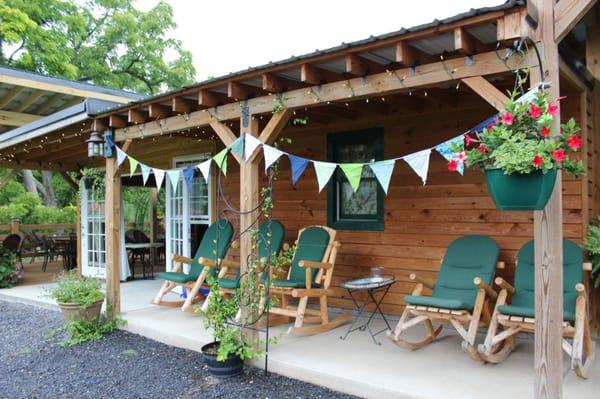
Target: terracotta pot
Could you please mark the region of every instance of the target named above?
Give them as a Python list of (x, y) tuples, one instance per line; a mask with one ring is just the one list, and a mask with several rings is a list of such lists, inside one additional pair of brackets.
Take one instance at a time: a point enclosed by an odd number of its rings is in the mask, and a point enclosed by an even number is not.
[(102, 306), (104, 301), (104, 299), (96, 302), (86, 309), (79, 304), (71, 303), (66, 303), (58, 302), (59, 307), (62, 311), (63, 317), (66, 323), (69, 323), (73, 321), (77, 321), (89, 323), (96, 322), (99, 320)]

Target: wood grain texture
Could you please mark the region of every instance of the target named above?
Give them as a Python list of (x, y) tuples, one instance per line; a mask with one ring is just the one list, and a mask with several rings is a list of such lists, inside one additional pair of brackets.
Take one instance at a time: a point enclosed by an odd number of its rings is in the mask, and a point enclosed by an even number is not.
[(121, 204), (121, 178), (117, 175), (118, 167), (116, 157), (106, 159), (105, 180), (105, 208), (106, 221), (105, 225), (106, 259), (106, 297), (107, 305), (110, 305), (114, 314), (120, 313), (120, 236)]

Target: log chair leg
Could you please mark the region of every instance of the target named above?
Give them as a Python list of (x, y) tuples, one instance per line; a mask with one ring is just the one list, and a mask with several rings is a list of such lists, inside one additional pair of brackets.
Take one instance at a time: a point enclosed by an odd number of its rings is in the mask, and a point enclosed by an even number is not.
[(182, 311), (189, 311), (195, 298), (198, 294), (200, 289), (204, 282), (208, 273), (209, 269), (208, 267), (205, 267), (194, 284), (191, 290), (188, 291), (187, 297), (182, 307)]
[(327, 324), (329, 321), (328, 312), (327, 295), (326, 297), (325, 295), (320, 297), (320, 312), (321, 324)]
[(152, 303), (158, 305), (161, 303), (162, 299), (167, 293), (173, 289), (175, 285), (168, 281), (165, 281), (162, 286), (161, 288), (155, 297), (152, 301)]
[[(299, 329), (303, 326), (305, 313), (308, 301), (308, 297), (305, 296), (300, 298), (298, 303), (296, 320), (295, 321), (293, 328), (295, 329)], [(292, 328), (291, 327), (288, 331), (289, 334), (292, 330)]]

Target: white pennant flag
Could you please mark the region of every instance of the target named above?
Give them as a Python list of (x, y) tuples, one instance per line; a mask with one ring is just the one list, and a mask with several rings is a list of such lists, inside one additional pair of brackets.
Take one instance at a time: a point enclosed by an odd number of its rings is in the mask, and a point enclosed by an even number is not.
[(263, 146), (264, 157), (265, 159), (265, 172), (267, 172), (268, 168), (280, 158), (284, 153), (281, 151), (275, 148), (265, 144)]
[(117, 147), (116, 146), (117, 154), (117, 165), (120, 167), (124, 161), (126, 159), (127, 155), (124, 151)]
[(149, 177), (151, 169), (149, 166), (142, 163), (140, 164), (142, 175), (143, 181), (143, 185), (145, 186)]
[(164, 179), (165, 173), (165, 171), (161, 169), (155, 168), (151, 168), (153, 169), (153, 173), (155, 177), (156, 185), (158, 190), (160, 190), (161, 187)]
[(431, 149), (421, 151), (407, 155), (403, 157), (404, 161), (408, 163), (408, 164), (422, 180), (425, 186), (427, 178)]
[(198, 168), (201, 172), (203, 176), (206, 183), (209, 184), (210, 172), (212, 160), (212, 158), (209, 158), (197, 166)]
[(313, 161), (313, 165), (315, 170), (318, 182), (319, 188), (319, 193), (326, 186), (335, 170), (338, 165), (334, 163), (315, 161)]
[(255, 150), (262, 142), (255, 137), (249, 134), (245, 134), (244, 156), (244, 160), (248, 160)]
[(395, 164), (395, 160), (385, 160), (381, 161), (375, 162), (369, 164), (370, 169), (374, 174), (385, 193), (387, 195), (393, 171)]

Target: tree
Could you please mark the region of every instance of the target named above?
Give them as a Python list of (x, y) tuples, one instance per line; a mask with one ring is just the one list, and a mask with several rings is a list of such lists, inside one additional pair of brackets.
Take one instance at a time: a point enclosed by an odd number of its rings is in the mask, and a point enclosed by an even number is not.
[(50, 75), (148, 94), (154, 94), (163, 90), (181, 87), (193, 81), (195, 73), (190, 52), (183, 50), (180, 41), (169, 36), (170, 31), (175, 27), (171, 6), (162, 1), (147, 12), (138, 11), (129, 0), (94, 0), (76, 1), (54, 0), (0, 0), (0, 64)]

